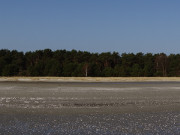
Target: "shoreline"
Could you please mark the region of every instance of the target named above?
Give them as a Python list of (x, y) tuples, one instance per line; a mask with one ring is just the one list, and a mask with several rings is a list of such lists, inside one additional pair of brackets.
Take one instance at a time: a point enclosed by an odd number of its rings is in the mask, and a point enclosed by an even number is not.
[(15, 81), (22, 82), (180, 82), (180, 77), (0, 77), (0, 82), (17, 82)]

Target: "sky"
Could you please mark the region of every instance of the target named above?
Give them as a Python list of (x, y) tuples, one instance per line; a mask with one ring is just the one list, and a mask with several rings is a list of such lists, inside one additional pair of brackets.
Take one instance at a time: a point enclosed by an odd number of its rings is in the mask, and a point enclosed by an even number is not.
[(33, 51), (48, 48), (54, 50), (61, 49), (72, 50), (72, 49), (99, 53), (104, 52), (135, 53), (139, 52), (148, 53), (159, 53), (163, 52), (167, 54), (174, 53), (180, 53), (180, 0), (0, 0), (0, 49), (5, 49), (23, 51)]

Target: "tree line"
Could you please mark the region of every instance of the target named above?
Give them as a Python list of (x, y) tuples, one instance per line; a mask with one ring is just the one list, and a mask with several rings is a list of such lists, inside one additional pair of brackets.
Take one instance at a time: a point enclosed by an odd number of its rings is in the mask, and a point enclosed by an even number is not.
[(73, 50), (69, 51), (65, 50), (59, 50), (53, 51), (50, 49), (39, 50), (26, 52), (20, 52), (16, 50), (11, 51), (6, 49), (0, 49), (0, 76), (48, 76), (79, 77), (87, 76), (96, 77), (145, 77), (168, 76), (180, 76), (180, 54), (173, 54), (167, 55), (163, 53), (155, 54), (150, 53), (144, 54), (140, 52), (136, 54), (132, 53), (124, 53), (120, 54), (116, 52), (91, 53), (86, 51), (81, 51)]

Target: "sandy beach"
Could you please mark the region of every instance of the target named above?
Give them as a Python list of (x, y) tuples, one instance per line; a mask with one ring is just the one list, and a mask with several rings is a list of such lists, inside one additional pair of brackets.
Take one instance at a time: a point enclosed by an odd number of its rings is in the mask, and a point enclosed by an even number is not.
[(134, 82), (155, 81), (164, 81), (166, 82), (173, 81), (171, 82), (175, 81), (180, 82), (180, 77), (0, 77), (0, 82), (7, 81), (13, 81), (30, 82), (38, 82), (36, 81), (45, 82)]

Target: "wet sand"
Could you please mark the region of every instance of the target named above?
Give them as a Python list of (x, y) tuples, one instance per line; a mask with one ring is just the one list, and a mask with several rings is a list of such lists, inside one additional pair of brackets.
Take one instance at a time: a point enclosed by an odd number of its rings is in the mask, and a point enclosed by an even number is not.
[(9, 82), (0, 82), (0, 134), (105, 134), (109, 135), (118, 134), (180, 134), (180, 82), (152, 82), (154, 81), (148, 82), (17, 82), (15, 81)]

